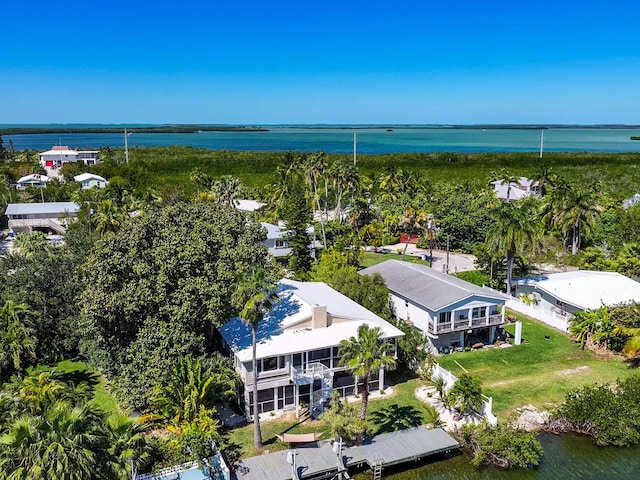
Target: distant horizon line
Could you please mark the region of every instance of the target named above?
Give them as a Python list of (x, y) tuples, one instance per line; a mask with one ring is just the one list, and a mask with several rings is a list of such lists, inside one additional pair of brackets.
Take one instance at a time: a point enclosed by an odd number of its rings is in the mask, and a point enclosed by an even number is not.
[(592, 123), (588, 124), (574, 123), (471, 123), (467, 124), (435, 123), (165, 123), (122, 123), (0, 123), (0, 128), (31, 128), (61, 126), (66, 127), (94, 126), (99, 127), (134, 127), (138, 126), (157, 127), (171, 127), (200, 126), (213, 127), (217, 126), (224, 127), (274, 127), (297, 128), (341, 128), (346, 129), (369, 128), (495, 128), (515, 128), (538, 129), (563, 128), (601, 128), (634, 129), (640, 128), (640, 124), (610, 123)]

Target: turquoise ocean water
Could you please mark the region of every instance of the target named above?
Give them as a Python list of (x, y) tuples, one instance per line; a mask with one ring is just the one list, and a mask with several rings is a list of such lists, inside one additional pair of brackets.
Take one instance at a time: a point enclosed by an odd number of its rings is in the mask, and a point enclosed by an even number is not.
[[(261, 151), (299, 151), (310, 152), (320, 150), (330, 153), (351, 153), (353, 149), (353, 134), (357, 133), (357, 152), (375, 154), (409, 152), (520, 152), (539, 151), (541, 130), (527, 129), (489, 129), (392, 127), (378, 128), (323, 128), (267, 126), (268, 132), (203, 132), (188, 134), (177, 133), (135, 134), (129, 136), (129, 147), (181, 145), (218, 150)], [(564, 128), (544, 130), (544, 150), (559, 152), (640, 152), (640, 141), (632, 141), (629, 137), (640, 135), (640, 129), (609, 129)], [(78, 148), (100, 147), (105, 146), (124, 147), (124, 135), (115, 133), (95, 133), (91, 134), (60, 134), (4, 135), (5, 145), (12, 139), (15, 149), (20, 150), (25, 148), (41, 150), (60, 144)], [(96, 125), (81, 125), (88, 127), (99, 127)], [(0, 125), (3, 129), (9, 125)]]

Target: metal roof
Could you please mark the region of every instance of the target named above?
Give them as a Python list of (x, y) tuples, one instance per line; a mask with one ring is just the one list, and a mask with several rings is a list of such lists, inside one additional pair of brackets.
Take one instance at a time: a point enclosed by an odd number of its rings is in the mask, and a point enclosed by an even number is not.
[(44, 214), (48, 214), (60, 216), (66, 213), (77, 213), (81, 209), (79, 205), (73, 202), (47, 202), (43, 203), (33, 203), (9, 204), (6, 209), (5, 215), (23, 215)]
[(75, 178), (73, 179), (78, 182), (83, 182), (88, 180), (92, 180), (94, 179), (99, 181), (106, 182), (106, 179), (98, 175), (90, 173), (84, 173), (73, 177)]
[[(384, 339), (404, 336), (401, 331), (372, 312), (322, 282), (299, 282), (291, 280), (281, 280), (278, 295), (281, 299), (259, 324), (257, 340), (257, 358), (263, 358), (337, 346), (341, 340), (356, 336), (359, 326), (366, 322), (371, 328), (380, 327)], [(240, 361), (249, 361), (252, 357), (252, 341), (251, 328), (239, 318), (234, 318), (220, 328), (220, 333)], [(295, 326), (310, 319), (312, 315), (313, 306), (327, 306), (327, 314), (347, 321), (333, 322), (330, 326), (319, 328), (299, 328)]]
[(505, 304), (505, 299), (499, 295), (453, 276), (442, 273), (425, 265), (394, 260), (389, 260), (362, 270), (358, 273), (365, 275), (371, 275), (378, 273), (384, 278), (387, 286), (392, 292), (414, 303), (434, 312), (453, 304), (475, 296), (494, 299), (500, 303)]
[(516, 279), (512, 280), (515, 285), (529, 285), (546, 292), (565, 303), (573, 305), (583, 310), (600, 308), (604, 305), (612, 306), (623, 303), (634, 302), (640, 302), (640, 283), (616, 272), (586, 271), (575, 271), (549, 274)]

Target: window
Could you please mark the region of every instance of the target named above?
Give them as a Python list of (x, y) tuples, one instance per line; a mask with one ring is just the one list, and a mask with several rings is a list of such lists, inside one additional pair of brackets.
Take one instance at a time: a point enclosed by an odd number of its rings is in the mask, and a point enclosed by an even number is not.
[(302, 367), (303, 359), (303, 354), (301, 353), (297, 353), (292, 355), (292, 364), (294, 368), (298, 368)]
[(486, 308), (488, 307), (477, 307), (472, 309), (472, 317), (475, 318), (481, 318), (486, 316)]
[(265, 358), (261, 360), (262, 366), (258, 368), (261, 371), (271, 371), (285, 368), (285, 363), (283, 355), (278, 357), (271, 357)]
[(451, 312), (443, 312), (439, 314), (439, 323), (447, 323), (451, 321)]
[(275, 242), (275, 248), (284, 248), (286, 247), (286, 243), (285, 241), (280, 239), (276, 239)]

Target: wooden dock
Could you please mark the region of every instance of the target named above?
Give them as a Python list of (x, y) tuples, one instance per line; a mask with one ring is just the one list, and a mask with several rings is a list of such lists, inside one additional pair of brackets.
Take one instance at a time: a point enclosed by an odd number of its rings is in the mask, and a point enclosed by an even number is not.
[(295, 449), (296, 455), (296, 469), (297, 479), (294, 479), (291, 465), (287, 463), (288, 450), (244, 459), (236, 470), (236, 479), (241, 480), (295, 480), (328, 479), (339, 472), (367, 465), (373, 470), (377, 464), (384, 468), (418, 461), (437, 454), (459, 448), (459, 443), (440, 428), (431, 430), (423, 426), (405, 430), (383, 434), (370, 438), (361, 446), (343, 448), (342, 467), (329, 442), (322, 442), (316, 446)]

